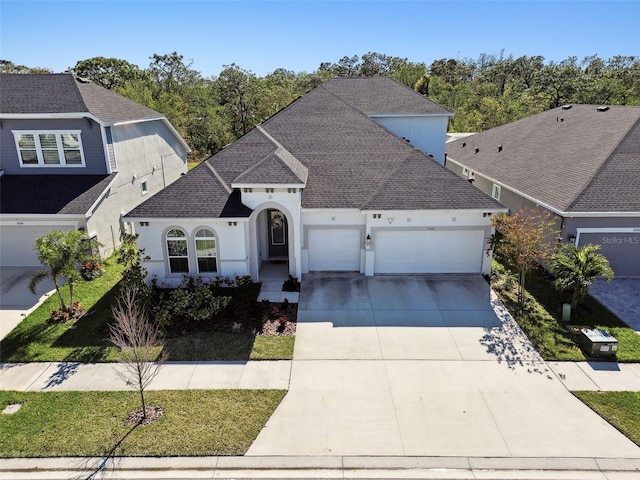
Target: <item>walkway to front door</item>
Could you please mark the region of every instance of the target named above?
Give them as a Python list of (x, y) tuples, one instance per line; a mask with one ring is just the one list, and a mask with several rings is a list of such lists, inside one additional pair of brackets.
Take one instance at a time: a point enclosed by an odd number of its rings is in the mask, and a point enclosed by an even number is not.
[(289, 303), (298, 303), (299, 296), (299, 292), (283, 292), (282, 287), (284, 282), (288, 277), (288, 261), (271, 261), (269, 262), (263, 262), (260, 267), (259, 280), (262, 283), (258, 301), (267, 300), (271, 302), (282, 302), (286, 299)]

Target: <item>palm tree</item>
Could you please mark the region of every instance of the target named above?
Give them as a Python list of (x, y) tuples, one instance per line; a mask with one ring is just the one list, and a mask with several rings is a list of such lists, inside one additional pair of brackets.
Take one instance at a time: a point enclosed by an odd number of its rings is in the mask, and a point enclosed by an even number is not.
[(556, 276), (555, 287), (561, 290), (573, 289), (573, 293), (570, 310), (575, 311), (579, 300), (585, 297), (589, 289), (597, 277), (602, 277), (608, 282), (613, 278), (614, 274), (606, 257), (598, 252), (600, 245), (588, 244), (579, 248), (574, 244), (567, 244), (555, 255), (551, 258), (549, 264), (551, 272)]
[[(73, 307), (73, 286), (79, 275), (77, 268), (83, 261), (93, 257), (92, 251), (100, 245), (97, 241), (90, 238), (83, 232), (76, 230), (67, 232), (57, 231), (52, 231), (35, 240), (35, 244), (39, 261), (48, 269), (34, 274), (29, 284), (29, 288), (33, 294), (38, 283), (46, 278), (52, 278), (60, 304), (60, 310), (67, 311)], [(62, 278), (66, 279), (69, 286), (69, 305), (67, 305), (60, 289)]]

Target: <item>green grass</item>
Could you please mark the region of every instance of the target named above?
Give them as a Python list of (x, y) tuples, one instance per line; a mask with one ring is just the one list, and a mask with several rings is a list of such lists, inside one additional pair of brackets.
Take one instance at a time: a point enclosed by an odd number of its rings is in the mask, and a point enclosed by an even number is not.
[[(576, 361), (585, 361), (585, 356), (575, 342), (574, 336), (562, 319), (562, 306), (571, 301), (571, 292), (561, 292), (555, 289), (552, 281), (537, 271), (532, 271), (526, 277), (527, 302), (523, 309), (518, 305), (516, 295), (509, 291), (496, 291), (518, 323), (535, 345), (545, 360)], [(577, 314), (572, 314), (570, 324), (599, 328), (610, 332), (618, 341), (617, 360), (621, 362), (640, 362), (640, 336), (594, 298), (587, 296), (579, 305)]]
[[(99, 278), (89, 282), (82, 280), (75, 283), (74, 297), (86, 311), (85, 315), (76, 322), (72, 329), (73, 322), (47, 324), (52, 310), (59, 309), (58, 297), (54, 293), (0, 342), (0, 361), (6, 362), (63, 361), (96, 362), (116, 360), (116, 349), (107, 342), (107, 323), (111, 317), (111, 305), (116, 295), (117, 285), (121, 278), (122, 266), (111, 260), (104, 267), (105, 273)], [(62, 287), (63, 295), (68, 299), (68, 285)]]
[(628, 391), (620, 392), (605, 392), (583, 391), (571, 392), (583, 402), (635, 443), (640, 446), (640, 392), (632, 392)]
[[(113, 259), (104, 264), (105, 274), (92, 282), (81, 280), (75, 284), (75, 297), (87, 313), (75, 323), (47, 324), (51, 311), (60, 307), (57, 296), (53, 295), (23, 321), (0, 342), (0, 361), (8, 363), (58, 361), (91, 362), (112, 362), (118, 360), (118, 350), (107, 341), (108, 323), (111, 319), (111, 306), (115, 299), (123, 267)], [(166, 340), (166, 347), (171, 361), (256, 360), (268, 360), (291, 359), (293, 355), (294, 336), (258, 336), (246, 333), (202, 332), (193, 332)], [(64, 285), (63, 293), (68, 296), (68, 287)]]
[(287, 392), (282, 390), (194, 390), (190, 391), (150, 391), (146, 393), (147, 403), (163, 406), (164, 412), (159, 421), (150, 425), (131, 427), (126, 424), (127, 414), (140, 406), (138, 392), (28, 392), (0, 391), (0, 409), (11, 403), (22, 403), (18, 413), (0, 415), (0, 457), (80, 456), (85, 457), (110, 455), (121, 456), (176, 456), (243, 455)]
[(245, 360), (257, 360), (292, 359), (295, 336), (277, 336), (255, 335), (247, 333), (199, 332), (168, 339), (166, 343), (166, 348), (170, 360), (193, 361), (220, 360), (224, 361)]

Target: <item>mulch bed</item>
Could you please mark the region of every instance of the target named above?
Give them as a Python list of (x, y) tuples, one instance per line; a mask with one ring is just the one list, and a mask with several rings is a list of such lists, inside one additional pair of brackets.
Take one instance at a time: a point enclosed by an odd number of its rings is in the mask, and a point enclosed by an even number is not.
[(139, 426), (148, 425), (156, 422), (162, 417), (163, 413), (163, 408), (160, 406), (152, 404), (148, 404), (145, 409), (147, 417), (143, 418), (143, 411), (142, 406), (133, 411), (129, 413), (126, 422), (128, 426)]
[(277, 303), (265, 302), (264, 311), (261, 318), (262, 324), (262, 328), (259, 333), (263, 335), (295, 335), (297, 323), (297, 304), (283, 303)]

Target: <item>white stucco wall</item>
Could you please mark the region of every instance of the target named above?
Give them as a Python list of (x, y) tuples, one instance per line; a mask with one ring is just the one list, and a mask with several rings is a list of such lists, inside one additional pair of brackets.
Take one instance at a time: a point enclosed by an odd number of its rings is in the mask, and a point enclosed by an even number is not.
[[(208, 228), (214, 232), (217, 240), (218, 272), (209, 276), (220, 276), (251, 275), (255, 280), (259, 280), (259, 266), (268, 256), (260, 239), (267, 238), (264, 233), (265, 211), (273, 207), (285, 213), (288, 222), (289, 260), (289, 273), (295, 276), (317, 269), (318, 255), (314, 257), (314, 268), (310, 268), (310, 239), (314, 239), (316, 245), (323, 249), (322, 238), (333, 241), (334, 254), (353, 260), (354, 253), (359, 260), (355, 267), (350, 263), (350, 269), (369, 275), (375, 274), (376, 256), (376, 235), (380, 232), (393, 232), (400, 235), (436, 231), (444, 246), (459, 245), (472, 249), (471, 255), (478, 260), (482, 273), (489, 273), (491, 258), (486, 252), (488, 239), (493, 232), (490, 216), (484, 217), (482, 211), (397, 211), (379, 212), (380, 218), (374, 218), (374, 212), (363, 213), (356, 210), (300, 210), (297, 201), (276, 203), (273, 198), (268, 202), (256, 195), (250, 203), (255, 211), (249, 218), (237, 219), (176, 219), (160, 220), (148, 219), (149, 225), (139, 225), (144, 219), (136, 219), (135, 227), (139, 237), (139, 245), (151, 259), (146, 264), (150, 277), (155, 277), (159, 284), (178, 285), (182, 280), (182, 274), (170, 274), (166, 257), (165, 233), (172, 228), (179, 228), (186, 233), (189, 252), (190, 275), (198, 276), (195, 253), (194, 234), (201, 228)], [(459, 256), (469, 256), (469, 251), (459, 252), (454, 247), (447, 249), (446, 255), (451, 255), (452, 265)], [(411, 266), (411, 259), (407, 260), (405, 256), (417, 255), (412, 249), (402, 249), (403, 260)], [(343, 232), (351, 244), (346, 245), (334, 242)], [(327, 271), (338, 268), (332, 258), (327, 257)], [(366, 240), (367, 235), (372, 236), (372, 245), (367, 249)], [(440, 265), (446, 264), (446, 259), (439, 258)], [(461, 241), (462, 237), (473, 239), (468, 242)]]
[(378, 115), (370, 117), (376, 122), (389, 130), (400, 138), (408, 139), (409, 143), (423, 152), (428, 155), (432, 155), (438, 163), (444, 164), (445, 148), (448, 119), (448, 115), (435, 115), (413, 116), (405, 115), (387, 116)]
[[(170, 274), (167, 258), (165, 238), (166, 232), (173, 228), (179, 228), (186, 234), (189, 260), (189, 276), (207, 278), (219, 276), (225, 276), (246, 275), (250, 274), (248, 258), (248, 244), (247, 240), (248, 224), (247, 220), (242, 221), (237, 219), (232, 220), (230, 225), (228, 219), (172, 219), (160, 220), (148, 219), (149, 226), (139, 224), (145, 220), (136, 219), (135, 230), (139, 235), (138, 246), (145, 249), (145, 254), (151, 258), (144, 264), (148, 271), (149, 279), (155, 278), (159, 285), (178, 286), (183, 278), (183, 274)], [(197, 264), (195, 250), (195, 233), (202, 228), (207, 228), (214, 233), (216, 240), (218, 272), (214, 273), (200, 274), (197, 269)]]

